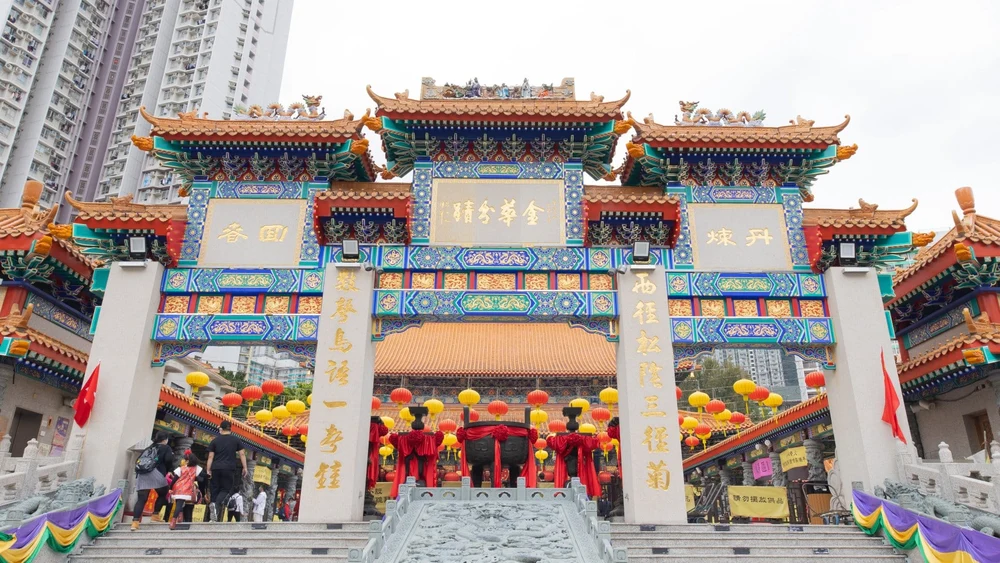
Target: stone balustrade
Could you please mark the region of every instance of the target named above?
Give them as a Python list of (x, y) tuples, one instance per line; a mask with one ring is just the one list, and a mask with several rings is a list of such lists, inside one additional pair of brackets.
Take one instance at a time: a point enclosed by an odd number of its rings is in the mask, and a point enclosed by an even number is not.
[[(903, 480), (917, 489), (921, 494), (935, 496), (947, 501), (995, 514), (1000, 514), (1000, 447), (1000, 443), (994, 441), (990, 444), (991, 462), (955, 461), (947, 443), (943, 442), (939, 445), (939, 462), (929, 462), (918, 458), (913, 463), (902, 463)], [(972, 475), (978, 474), (978, 478)]]
[(39, 456), (38, 440), (31, 439), (26, 446), (22, 457), (10, 457), (11, 437), (7, 435), (0, 439), (0, 505), (54, 492), (62, 485), (74, 480), (77, 474), (81, 455), (82, 443), (72, 438), (63, 456)]

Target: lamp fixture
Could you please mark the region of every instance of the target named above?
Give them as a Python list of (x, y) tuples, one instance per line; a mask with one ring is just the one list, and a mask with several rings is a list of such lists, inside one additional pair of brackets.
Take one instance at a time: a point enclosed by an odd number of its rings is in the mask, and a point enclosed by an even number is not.
[(634, 263), (648, 263), (650, 260), (650, 243), (647, 241), (635, 241), (632, 246), (632, 259)]
[(342, 243), (342, 255), (344, 261), (358, 261), (360, 258), (360, 250), (359, 241), (355, 239), (344, 239)]
[(145, 260), (147, 253), (147, 242), (145, 236), (132, 236), (128, 238), (128, 248), (129, 258), (133, 260)]

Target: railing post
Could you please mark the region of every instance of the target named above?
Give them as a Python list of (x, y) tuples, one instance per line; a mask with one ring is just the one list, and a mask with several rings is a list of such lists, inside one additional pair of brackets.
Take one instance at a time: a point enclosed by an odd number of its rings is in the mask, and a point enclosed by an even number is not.
[(371, 554), (373, 558), (377, 558), (380, 556), (383, 545), (383, 538), (382, 521), (371, 521), (369, 524), (369, 541), (373, 542)]
[(516, 500), (521, 501), (527, 500), (526, 479), (523, 477), (518, 477), (517, 479)]
[(36, 439), (31, 439), (25, 448), (23, 457), (16, 463), (15, 472), (23, 473), (23, 478), (18, 491), (17, 499), (22, 500), (33, 496), (37, 485), (38, 453), (38, 443)]
[(939, 461), (942, 463), (953, 463), (953, 456), (949, 446), (946, 442), (942, 441), (938, 446), (939, 456)]
[(1, 440), (0, 438), (0, 473), (5, 472), (5, 467), (11, 456), (10, 450), (12, 441), (11, 436), (5, 434)]
[(3, 524), (4, 527), (11, 527), (20, 523), (24, 519), (25, 515), (24, 511), (16, 510), (9, 510), (6, 514)]
[(462, 477), (461, 482), (461, 486), (460, 499), (464, 501), (468, 501), (472, 499), (471, 477)]

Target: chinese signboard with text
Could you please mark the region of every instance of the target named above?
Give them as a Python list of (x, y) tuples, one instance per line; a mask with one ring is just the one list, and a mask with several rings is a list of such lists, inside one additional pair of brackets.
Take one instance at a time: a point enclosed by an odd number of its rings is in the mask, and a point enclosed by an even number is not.
[(694, 260), (694, 270), (755, 272), (764, 271), (788, 271), (793, 270), (783, 206), (778, 205), (714, 204), (689, 204), (688, 213)]
[(432, 197), (431, 244), (447, 245), (526, 246), (553, 246), (565, 244), (565, 184), (559, 180), (499, 180), (439, 179), (434, 182)]
[(208, 204), (199, 260), (200, 267), (216, 267), (295, 268), (299, 267), (307, 203), (305, 200), (229, 200), (213, 199)]

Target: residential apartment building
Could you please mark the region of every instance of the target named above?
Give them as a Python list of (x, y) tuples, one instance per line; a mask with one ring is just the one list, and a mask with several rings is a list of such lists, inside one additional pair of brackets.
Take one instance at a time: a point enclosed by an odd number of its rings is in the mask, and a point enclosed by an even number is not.
[(312, 381), (312, 372), (299, 361), (294, 359), (287, 353), (279, 352), (272, 347), (246, 347), (247, 369), (246, 367), (247, 380), (249, 384), (258, 385), (269, 379), (275, 379), (280, 381), (287, 387), (291, 387), (301, 383), (307, 383)]
[(181, 112), (206, 113), (214, 118), (229, 118), (234, 105), (277, 102), (289, 32), (293, 0), (146, 0), (134, 49), (132, 53), (121, 103), (115, 116), (111, 139), (99, 181), (90, 187), (87, 198), (99, 201), (131, 194), (141, 203), (178, 203), (182, 179), (159, 165), (157, 160), (131, 145), (131, 136), (148, 136), (150, 125), (139, 117), (140, 106), (158, 116), (175, 116)]
[(134, 37), (143, 0), (0, 0), (0, 15), (6, 16), (0, 36), (0, 198), (0, 208), (17, 207), (24, 182), (31, 178), (45, 183), (40, 203), (50, 206), (60, 201), (67, 186), (79, 197), (86, 180), (105, 151), (106, 139), (101, 133), (114, 106), (124, 78), (120, 67)]
[(771, 391), (782, 395), (786, 405), (794, 404), (804, 400), (804, 381), (800, 384), (796, 360), (797, 358), (786, 354), (779, 348), (725, 348), (715, 350), (713, 354), (714, 358), (721, 363), (728, 362), (743, 369), (756, 384), (765, 386)]

